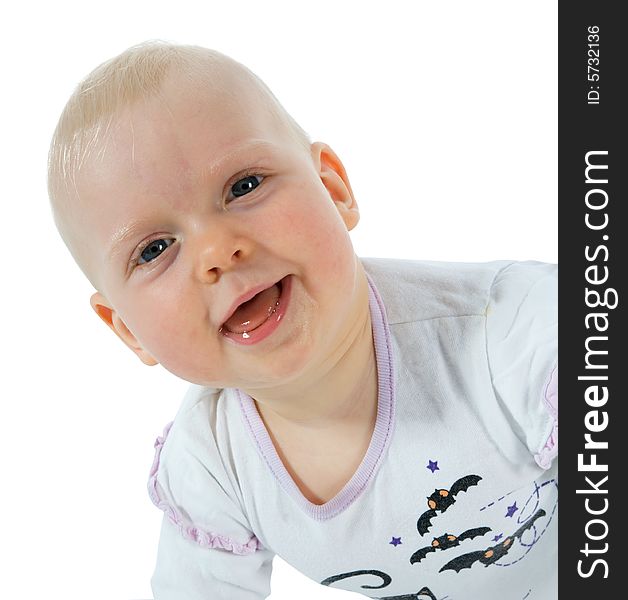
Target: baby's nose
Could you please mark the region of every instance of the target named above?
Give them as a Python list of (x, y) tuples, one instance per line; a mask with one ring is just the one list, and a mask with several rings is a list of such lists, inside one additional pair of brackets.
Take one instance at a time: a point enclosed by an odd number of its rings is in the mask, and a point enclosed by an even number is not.
[(238, 265), (244, 257), (248, 254), (248, 250), (246, 241), (240, 237), (225, 232), (207, 236), (198, 243), (196, 274), (200, 281), (204, 283), (214, 283), (219, 279), (223, 272), (231, 270)]

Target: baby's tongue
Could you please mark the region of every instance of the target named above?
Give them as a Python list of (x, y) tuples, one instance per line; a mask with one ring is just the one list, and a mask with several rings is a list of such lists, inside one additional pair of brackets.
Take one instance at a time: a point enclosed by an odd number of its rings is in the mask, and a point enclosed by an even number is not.
[(259, 293), (248, 301), (240, 305), (229, 319), (222, 325), (229, 331), (235, 333), (242, 333), (250, 331), (262, 324), (269, 316), (275, 308), (280, 295), (279, 285), (275, 284), (269, 288)]

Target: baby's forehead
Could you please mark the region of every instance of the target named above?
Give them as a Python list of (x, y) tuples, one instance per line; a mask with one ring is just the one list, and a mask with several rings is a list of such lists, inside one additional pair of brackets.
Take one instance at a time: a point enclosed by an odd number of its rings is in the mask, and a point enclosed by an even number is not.
[(188, 179), (211, 178), (231, 169), (255, 165), (261, 158), (276, 161), (289, 150), (294, 151), (294, 144), (283, 125), (278, 123), (259, 105), (237, 106), (216, 95), (188, 95), (182, 89), (180, 94), (155, 100), (151, 105), (139, 106), (122, 114), (111, 128), (109, 140), (104, 141), (101, 151), (96, 153), (86, 165), (80, 180), (89, 186), (99, 183), (106, 186), (107, 180), (125, 176), (145, 183), (147, 192), (155, 192), (155, 186), (184, 186)]
[(144, 142), (148, 147), (159, 142), (173, 149), (184, 148), (200, 138), (218, 154), (230, 153), (243, 139), (267, 139), (271, 141), (288, 133), (294, 140), (294, 133), (290, 121), (264, 92), (255, 81), (234, 70), (229, 75), (210, 80), (194, 79), (175, 74), (165, 79), (156, 94), (124, 107), (115, 115), (107, 129), (112, 139), (114, 148), (126, 147), (132, 150), (137, 159), (138, 143)]

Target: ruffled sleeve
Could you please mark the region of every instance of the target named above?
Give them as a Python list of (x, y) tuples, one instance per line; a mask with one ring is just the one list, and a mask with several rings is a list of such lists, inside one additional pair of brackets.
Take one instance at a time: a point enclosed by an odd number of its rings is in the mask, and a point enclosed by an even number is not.
[(164, 514), (156, 567), (151, 583), (155, 600), (260, 600), (269, 596), (273, 553), (262, 545), (251, 530), (243, 510), (235, 481), (222, 459), (211, 428), (211, 398), (201, 392), (199, 397), (188, 397), (174, 422), (168, 425), (155, 443), (155, 458), (150, 472), (148, 489), (151, 500)]
[(558, 451), (558, 401), (557, 326), (557, 265), (534, 262), (510, 263), (499, 271), (492, 284), (486, 313), (487, 341), (487, 351), (490, 373), (497, 401), (508, 418), (514, 432), (526, 446), (539, 466), (545, 469), (549, 468)]

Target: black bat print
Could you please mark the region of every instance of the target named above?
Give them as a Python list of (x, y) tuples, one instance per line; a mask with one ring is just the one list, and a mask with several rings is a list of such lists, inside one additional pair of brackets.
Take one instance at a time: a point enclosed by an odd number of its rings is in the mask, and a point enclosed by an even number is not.
[(466, 530), (457, 537), (451, 534), (446, 533), (439, 537), (434, 538), (430, 546), (425, 547), (418, 550), (410, 557), (410, 564), (418, 563), (426, 557), (428, 553), (435, 552), (438, 550), (446, 550), (458, 546), (462, 541), (486, 534), (486, 533), (492, 530), (487, 527), (480, 527)]
[(489, 547), (484, 550), (468, 553), (455, 558), (450, 561), (441, 568), (439, 572), (447, 570), (453, 570), (457, 572), (466, 568), (470, 568), (477, 562), (483, 563), (486, 567), (496, 562), (508, 553), (513, 546), (514, 541), (522, 536), (524, 532), (531, 528), (537, 519), (546, 515), (545, 510), (540, 509), (514, 533), (499, 544)]
[(429, 509), (420, 516), (417, 522), (417, 528), (420, 535), (427, 533), (432, 524), (431, 519), (437, 515), (437, 511), (442, 513), (455, 503), (455, 496), (462, 491), (466, 492), (471, 486), (475, 486), (482, 478), (476, 475), (468, 475), (459, 479), (453, 484), (449, 490), (443, 489), (437, 489), (427, 498), (427, 502)]

